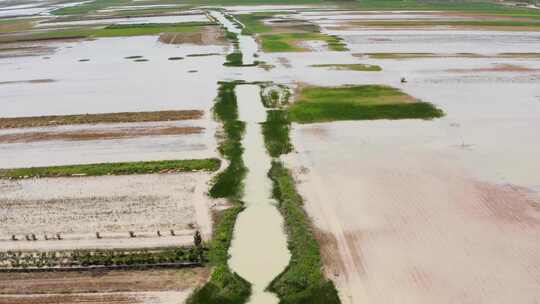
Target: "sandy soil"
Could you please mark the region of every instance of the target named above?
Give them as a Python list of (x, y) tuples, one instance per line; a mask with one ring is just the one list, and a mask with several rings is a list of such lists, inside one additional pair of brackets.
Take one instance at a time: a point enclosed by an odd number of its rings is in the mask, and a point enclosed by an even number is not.
[(320, 236), (327, 273), (337, 282), (344, 303), (537, 303), (540, 299), (540, 245), (537, 240), (540, 230), (540, 197), (537, 192), (513, 185), (488, 183), (473, 179), (469, 173), (449, 157), (412, 147), (403, 149), (396, 145), (380, 145), (363, 141), (361, 123), (295, 126), (293, 141), (299, 153), (288, 158), (289, 165), (295, 169), (300, 191), (306, 199), (306, 209), (321, 232)]
[[(58, 250), (78, 248), (125, 248), (171, 246), (192, 243), (192, 233), (199, 228), (204, 237), (209, 237), (211, 230), (211, 222), (209, 208), (210, 202), (205, 193), (211, 175), (206, 173), (183, 173), (178, 174), (65, 178), (50, 178), (9, 181), (5, 180), (0, 182), (0, 241), (2, 250)], [(38, 241), (26, 241), (24, 235), (33, 233), (38, 237)], [(58, 233), (62, 234), (62, 240), (45, 240), (44, 234), (52, 238)], [(138, 237), (130, 238), (127, 231), (134, 231)], [(17, 235), (20, 241), (11, 241), (11, 235)], [(101, 240), (95, 237), (95, 232), (100, 232)], [(164, 236), (158, 238), (157, 230), (161, 231)], [(171, 229), (175, 231), (175, 235), (167, 235)]]

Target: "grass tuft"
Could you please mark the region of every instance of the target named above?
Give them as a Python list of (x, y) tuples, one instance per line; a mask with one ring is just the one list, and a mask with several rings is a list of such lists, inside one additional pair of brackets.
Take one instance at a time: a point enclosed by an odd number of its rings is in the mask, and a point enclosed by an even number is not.
[(26, 168), (4, 169), (0, 170), (0, 178), (5, 178), (16, 179), (34, 177), (55, 177), (88, 176), (119, 175), (144, 174), (148, 174), (164, 172), (178, 172), (201, 171), (215, 171), (219, 169), (221, 162), (219, 159), (212, 158), (209, 159), (173, 160), (138, 162), (108, 163), (77, 165), (38, 167)]

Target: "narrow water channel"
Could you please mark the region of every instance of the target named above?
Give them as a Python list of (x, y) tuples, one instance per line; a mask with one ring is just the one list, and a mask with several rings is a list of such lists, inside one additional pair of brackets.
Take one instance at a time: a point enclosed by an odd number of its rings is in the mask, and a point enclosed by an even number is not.
[(210, 15), (213, 17), (229, 31), (238, 35), (240, 52), (242, 53), (242, 61), (244, 65), (250, 65), (254, 63), (255, 59), (255, 55), (258, 49), (258, 45), (254, 38), (250, 35), (241, 35), (242, 28), (237, 26), (237, 25), (225, 17), (224, 13), (217, 11), (210, 11)]
[(229, 252), (231, 256), (229, 263), (232, 269), (252, 284), (252, 295), (249, 303), (264, 304), (278, 303), (278, 299), (275, 295), (264, 290), (275, 277), (284, 270), (290, 259), (290, 254), (287, 248), (287, 240), (283, 228), (283, 220), (275, 205), (276, 201), (272, 199), (272, 184), (267, 174), (271, 166), (271, 159), (266, 152), (260, 123), (266, 121), (266, 111), (260, 100), (260, 88), (256, 85), (237, 85), (236, 92), (239, 111), (239, 119), (246, 122), (246, 131), (243, 141), (245, 166), (249, 169), (245, 180), (244, 201), (247, 207), (239, 216), (235, 227), (234, 238)]

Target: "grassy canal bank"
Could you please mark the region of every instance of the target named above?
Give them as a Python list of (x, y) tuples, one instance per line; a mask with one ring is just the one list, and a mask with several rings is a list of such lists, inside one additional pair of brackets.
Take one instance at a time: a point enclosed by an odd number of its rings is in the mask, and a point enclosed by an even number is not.
[(233, 236), (234, 227), (238, 215), (244, 208), (244, 204), (241, 200), (243, 188), (243, 183), (247, 170), (242, 159), (243, 149), (241, 142), (245, 129), (245, 124), (238, 120), (238, 108), (234, 89), (236, 85), (234, 82), (225, 82), (220, 84), (215, 104), (213, 109), (215, 118), (223, 124), (223, 136), (220, 143), (219, 150), (223, 157), (229, 161), (228, 167), (217, 175), (209, 192), (210, 197), (226, 199), (231, 207), (215, 214), (215, 226), (212, 239), (209, 243), (209, 262), (214, 269), (210, 279), (204, 286), (194, 292), (188, 300), (187, 304), (202, 304), (209, 303), (224, 304), (243, 303), (247, 301), (251, 292), (250, 283), (231, 271), (228, 264), (229, 256), (228, 252)]

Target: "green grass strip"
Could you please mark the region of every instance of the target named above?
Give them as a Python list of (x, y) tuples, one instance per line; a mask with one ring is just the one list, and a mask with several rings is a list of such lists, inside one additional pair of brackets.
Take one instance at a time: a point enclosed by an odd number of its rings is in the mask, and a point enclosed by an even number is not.
[(278, 157), (282, 154), (286, 154), (292, 151), (292, 145), (289, 137), (290, 123), (287, 117), (287, 110), (269, 110), (267, 113), (267, 118), (266, 122), (262, 123), (262, 130), (264, 137), (265, 145), (268, 152), (272, 157)]
[(342, 120), (363, 120), (386, 119), (429, 119), (442, 117), (445, 113), (430, 103), (418, 101), (396, 88), (380, 85), (358, 85), (354, 86), (332, 87), (308, 87), (301, 90), (298, 100), (288, 108), (290, 121), (305, 123), (324, 122)]
[(336, 304), (340, 302), (336, 289), (332, 281), (328, 280), (323, 273), (319, 244), (315, 238), (309, 218), (303, 208), (303, 200), (296, 190), (295, 183), (288, 169), (279, 161), (273, 161), (269, 176), (273, 182), (273, 193), (278, 203), (278, 207), (284, 218), (288, 239), (288, 246), (291, 253), (291, 259), (289, 265), (277, 278), (273, 280), (268, 289), (278, 294), (281, 304)]
[(316, 103), (295, 104), (289, 110), (289, 116), (292, 121), (300, 123), (306, 123), (325, 122), (343, 120), (365, 120), (388, 119), (427, 119), (438, 118), (444, 116), (444, 112), (430, 103), (424, 102), (417, 102), (413, 103), (373, 105), (360, 105), (353, 103), (338, 103), (334, 104), (320, 103)]
[(224, 137), (219, 146), (219, 151), (229, 162), (229, 166), (215, 177), (214, 183), (209, 192), (210, 196), (216, 198), (225, 198), (232, 206), (216, 215), (213, 238), (209, 245), (210, 249), (208, 255), (210, 263), (215, 267), (210, 279), (204, 286), (196, 290), (187, 301), (188, 304), (236, 304), (245, 303), (251, 294), (251, 285), (237, 274), (232, 272), (228, 265), (229, 256), (228, 251), (233, 237), (234, 227), (238, 214), (245, 208), (241, 199), (243, 192), (243, 181), (247, 172), (242, 159), (243, 150), (241, 142), (245, 129), (245, 124), (238, 120), (238, 113), (236, 96), (234, 90), (237, 83), (231, 82), (225, 82), (220, 84), (216, 101), (213, 110), (216, 119), (223, 124)]
[(189, 171), (215, 171), (219, 169), (221, 161), (215, 158), (209, 159), (170, 160), (160, 161), (134, 162), (110, 163), (105, 163), (78, 165), (57, 166), (24, 168), (6, 169), (0, 170), (0, 178), (7, 178), (16, 179), (32, 177), (55, 177), (88, 176), (121, 175), (158, 173), (166, 171), (182, 172)]

